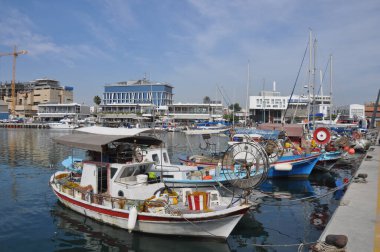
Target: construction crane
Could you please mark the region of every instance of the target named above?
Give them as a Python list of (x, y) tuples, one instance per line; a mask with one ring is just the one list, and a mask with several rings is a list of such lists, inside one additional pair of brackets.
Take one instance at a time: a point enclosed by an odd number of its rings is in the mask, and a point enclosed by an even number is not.
[(16, 66), (16, 60), (17, 56), (24, 54), (28, 54), (26, 50), (17, 51), (17, 47), (15, 45), (14, 47), (14, 51), (9, 53), (0, 53), (0, 57), (3, 56), (13, 56), (13, 60), (12, 75), (12, 84), (11, 82), (12, 95), (11, 114), (14, 115), (15, 115), (16, 95), (15, 88), (15, 84)]

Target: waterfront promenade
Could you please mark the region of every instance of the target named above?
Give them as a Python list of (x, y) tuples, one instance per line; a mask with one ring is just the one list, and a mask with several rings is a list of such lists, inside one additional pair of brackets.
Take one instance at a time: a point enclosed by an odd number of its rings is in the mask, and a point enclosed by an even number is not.
[(377, 140), (375, 145), (370, 147), (357, 172), (356, 177), (360, 174), (367, 174), (368, 176), (364, 181), (361, 179), (354, 179), (352, 183), (348, 186), (347, 190), (339, 206), (336, 210), (321, 236), (319, 240), (324, 241), (326, 236), (330, 234), (338, 234), (348, 236), (347, 251), (353, 252), (363, 251), (373, 251), (380, 252), (380, 164), (380, 147)]

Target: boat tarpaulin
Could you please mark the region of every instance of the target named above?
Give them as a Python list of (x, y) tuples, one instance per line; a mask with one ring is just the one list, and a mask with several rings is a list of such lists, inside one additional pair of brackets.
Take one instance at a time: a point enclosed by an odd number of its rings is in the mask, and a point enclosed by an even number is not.
[(278, 124), (264, 123), (266, 124), (262, 124), (258, 125), (257, 129), (268, 130), (276, 130), (285, 131), (289, 137), (302, 137), (304, 132), (303, 125), (301, 124), (287, 124), (281, 125), (283, 124)]

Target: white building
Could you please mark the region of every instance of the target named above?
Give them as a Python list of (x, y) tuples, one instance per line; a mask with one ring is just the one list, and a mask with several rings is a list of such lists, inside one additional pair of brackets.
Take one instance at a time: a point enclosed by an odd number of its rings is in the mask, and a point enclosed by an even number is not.
[(208, 104), (200, 103), (177, 103), (168, 105), (168, 116), (176, 121), (185, 121), (183, 122), (189, 121), (202, 120), (213, 121), (222, 119), (223, 115), (223, 105), (220, 103), (212, 103)]
[(341, 106), (337, 108), (337, 112), (341, 114), (341, 117), (347, 117), (351, 119), (356, 119), (365, 118), (365, 106), (360, 104), (351, 104), (349, 105)]
[(264, 122), (280, 123), (284, 113), (288, 104), (289, 97), (280, 95), (280, 92), (272, 91), (261, 91), (258, 96), (250, 96), (249, 103), (249, 107), (251, 116), (253, 120), (257, 122), (261, 122), (266, 123)]
[(72, 103), (68, 104), (39, 104), (38, 107), (38, 113), (37, 111), (38, 118), (42, 121), (58, 121), (66, 117), (79, 119), (83, 119), (89, 116), (90, 116), (90, 107), (88, 106), (76, 103)]

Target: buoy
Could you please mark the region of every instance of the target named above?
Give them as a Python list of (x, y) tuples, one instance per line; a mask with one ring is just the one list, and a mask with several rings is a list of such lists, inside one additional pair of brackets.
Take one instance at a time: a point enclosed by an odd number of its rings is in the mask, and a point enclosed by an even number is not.
[(278, 163), (280, 164), (275, 164), (274, 167), (275, 170), (280, 171), (288, 171), (292, 170), (292, 164), (286, 163)]
[(349, 179), (348, 178), (344, 178), (343, 180), (344, 184), (348, 184), (349, 183)]
[(355, 149), (351, 148), (350, 148), (348, 152), (350, 155), (356, 154), (355, 153)]
[(137, 219), (137, 216), (138, 214), (136, 206), (133, 206), (130, 210), (128, 221), (127, 227), (130, 234), (132, 231), (135, 227)]
[(349, 146), (344, 146), (344, 151), (348, 152), (350, 148)]

